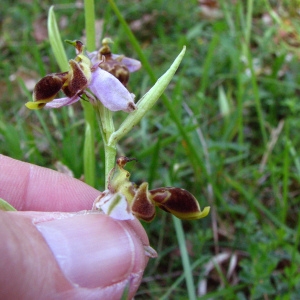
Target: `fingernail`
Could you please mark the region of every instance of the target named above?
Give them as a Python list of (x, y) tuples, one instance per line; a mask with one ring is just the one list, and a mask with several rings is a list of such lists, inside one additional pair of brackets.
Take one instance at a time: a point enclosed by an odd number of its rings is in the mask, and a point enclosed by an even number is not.
[(158, 255), (155, 249), (154, 249), (150, 246), (144, 246), (145, 254), (147, 256), (151, 258), (157, 258), (158, 256)]
[(36, 224), (37, 228), (42, 234), (54, 255), (61, 269), (69, 280), (73, 283), (86, 288), (104, 287), (123, 280), (133, 272), (136, 272), (135, 268), (143, 268), (145, 261), (144, 249), (141, 243), (130, 231), (126, 226), (122, 226), (122, 222), (117, 222), (108, 216), (100, 214), (88, 214), (84, 215), (77, 215), (73, 217), (44, 222)]

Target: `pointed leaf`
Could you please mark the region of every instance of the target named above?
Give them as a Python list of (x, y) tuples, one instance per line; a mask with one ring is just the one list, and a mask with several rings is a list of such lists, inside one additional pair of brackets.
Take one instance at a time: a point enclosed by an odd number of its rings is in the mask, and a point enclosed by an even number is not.
[(61, 38), (54, 12), (54, 8), (52, 5), (49, 10), (48, 17), (48, 24), (47, 22), (48, 30), (49, 40), (55, 57), (58, 64), (62, 72), (68, 70), (69, 64), (68, 66), (68, 61)]

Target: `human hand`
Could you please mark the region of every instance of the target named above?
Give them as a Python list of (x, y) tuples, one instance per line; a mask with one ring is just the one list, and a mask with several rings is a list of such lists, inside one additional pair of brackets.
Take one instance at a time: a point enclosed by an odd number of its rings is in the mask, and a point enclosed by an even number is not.
[(7, 201), (19, 211), (13, 212), (0, 211), (0, 299), (120, 299), (125, 288), (129, 287), (128, 299), (133, 297), (140, 283), (148, 258), (145, 254), (145, 247), (149, 246), (148, 238), (142, 226), (137, 220), (129, 221), (119, 221), (99, 212), (91, 211), (81, 211), (91, 208), (94, 200), (99, 195), (98, 191), (80, 181), (58, 172), (19, 161), (0, 155), (0, 197)]

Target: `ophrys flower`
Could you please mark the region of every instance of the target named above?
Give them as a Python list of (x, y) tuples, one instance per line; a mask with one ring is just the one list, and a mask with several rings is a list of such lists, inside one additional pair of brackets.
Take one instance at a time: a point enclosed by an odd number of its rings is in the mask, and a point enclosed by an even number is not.
[[(99, 100), (107, 108), (112, 111), (117, 111), (122, 110), (128, 112), (135, 110), (134, 95), (130, 93), (118, 79), (108, 72), (99, 67), (99, 62), (93, 65), (91, 61), (84, 53), (84, 45), (79, 41), (68, 42), (76, 47), (77, 56), (69, 61), (69, 71), (60, 73), (48, 74), (37, 83), (33, 92), (33, 101), (25, 104), (29, 109), (40, 109), (44, 107), (51, 108), (56, 108), (73, 104), (80, 100), (84, 93), (92, 103)], [(67, 96), (60, 98), (55, 98), (60, 90)]]

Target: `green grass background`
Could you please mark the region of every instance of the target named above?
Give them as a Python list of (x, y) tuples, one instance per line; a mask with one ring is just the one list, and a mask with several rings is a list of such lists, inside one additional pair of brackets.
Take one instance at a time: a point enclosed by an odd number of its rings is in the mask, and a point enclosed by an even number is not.
[[(116, 0), (116, 5), (132, 31), (152, 69), (143, 68), (132, 75), (128, 87), (139, 99), (152, 86), (153, 80), (165, 72), (185, 44), (188, 48), (183, 62), (162, 99), (119, 145), (118, 154), (137, 158), (138, 162), (127, 165), (133, 182), (148, 181), (152, 189), (161, 186), (175, 186), (187, 189), (197, 197), (201, 207), (212, 205), (210, 216), (201, 220), (180, 222), (163, 212), (158, 212), (156, 219), (150, 224), (142, 223), (148, 233), (151, 245), (158, 251), (159, 257), (150, 261), (136, 299), (197, 299), (201, 285), (206, 279), (207, 291), (200, 299), (300, 299), (299, 211), (300, 193), (299, 121), (300, 105), (299, 99), (300, 37), (299, 1), (245, 1), (218, 0), (217, 17), (210, 12), (208, 17), (198, 1), (134, 0)], [(69, 168), (78, 179), (83, 173), (84, 116), (80, 103), (60, 110), (29, 111), (23, 104), (30, 100), (33, 84), (48, 73), (59, 71), (46, 36), (46, 20), (49, 7), (55, 4), (55, 12), (63, 39), (83, 39), (85, 22), (82, 2), (62, 1), (6, 1), (1, 1), (0, 22), (0, 153), (25, 161), (55, 169), (56, 163), (60, 162)], [(98, 42), (101, 36), (110, 36), (114, 41), (113, 52), (136, 58), (138, 54), (129, 37), (127, 31), (108, 2), (95, 0)], [(95, 148), (96, 158), (96, 187), (101, 191), (104, 186), (103, 144), (97, 131)], [(114, 119), (117, 125), (125, 118), (125, 113), (115, 113)], [(74, 57), (74, 48), (66, 46), (68, 58)]]

